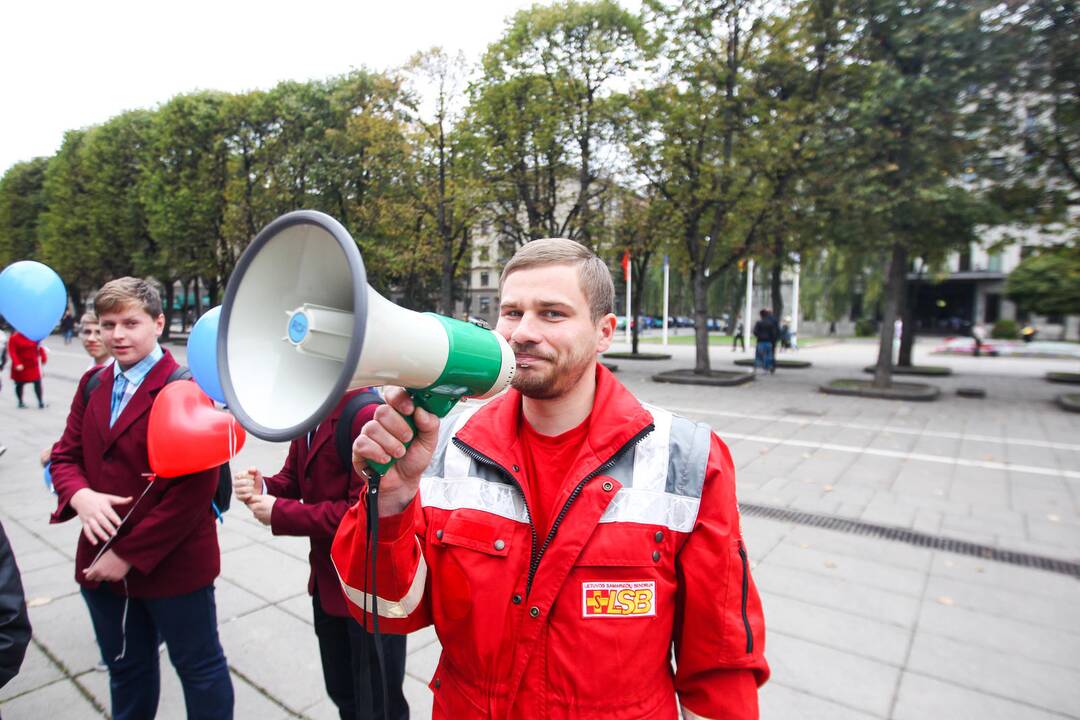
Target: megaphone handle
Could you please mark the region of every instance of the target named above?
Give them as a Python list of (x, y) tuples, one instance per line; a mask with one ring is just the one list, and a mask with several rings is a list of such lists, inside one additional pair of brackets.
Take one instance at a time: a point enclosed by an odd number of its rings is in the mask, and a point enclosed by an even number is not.
[[(462, 397), (464, 393), (454, 395), (432, 392), (428, 390), (418, 390), (408, 389), (409, 394), (413, 401), (415, 407), (421, 407), (441, 418), (446, 416)], [(380, 475), (385, 475), (398, 459), (392, 457), (388, 463), (377, 463), (369, 460), (368, 465)], [(413, 417), (409, 415), (403, 416), (413, 433), (414, 438), (417, 431)], [(411, 441), (404, 443), (406, 450), (410, 446)]]

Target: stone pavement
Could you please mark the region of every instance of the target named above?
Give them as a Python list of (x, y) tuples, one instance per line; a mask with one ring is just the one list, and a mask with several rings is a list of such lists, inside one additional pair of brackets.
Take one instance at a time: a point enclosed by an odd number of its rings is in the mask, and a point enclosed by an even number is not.
[[(1046, 370), (1075, 370), (1076, 362), (1009, 358), (937, 358), (917, 350), (917, 362), (952, 366), (955, 376), (928, 380), (945, 390), (938, 403), (916, 404), (824, 396), (816, 385), (834, 377), (859, 376), (876, 352), (870, 343), (850, 341), (800, 351), (815, 367), (778, 373), (732, 389), (652, 384), (652, 372), (693, 365), (692, 347), (672, 347), (673, 361), (618, 361), (620, 378), (642, 399), (710, 423), (727, 442), (736, 461), (740, 499), (743, 505), (832, 516), (872, 526), (888, 526), (1071, 563), (1080, 562), (1080, 417), (1060, 411), (1051, 401), (1061, 388), (1041, 380)], [(1080, 718), (1080, 583), (1076, 576), (802, 524), (794, 514), (773, 521), (748, 514), (742, 520), (765, 608), (772, 679), (761, 691), (763, 719), (836, 718)], [(42, 487), (36, 452), (59, 435), (75, 382), (87, 363), (79, 348), (51, 338), (46, 344), (55, 351), (46, 371), (47, 410), (16, 410), (7, 379), (0, 402), (0, 440), (9, 450), (0, 461), (0, 513), (23, 574), (36, 636), (21, 674), (0, 692), (0, 712), (6, 720), (100, 717), (108, 707), (107, 675), (93, 669), (98, 657), (88, 617), (71, 575), (77, 524), (47, 525), (52, 498)], [(306, 584), (306, 540), (274, 537), (236, 506), (218, 529), (223, 555), (217, 594), (221, 638), (233, 673), (238, 718), (336, 718), (323, 688)], [(439, 654), (438, 640), (429, 629), (410, 635), (407, 690), (415, 718), (430, 717), (429, 681)], [(278, 469), (286, 447), (250, 439), (234, 465)], [(159, 718), (181, 718), (185, 714), (179, 684), (165, 659)], [(956, 386), (984, 386), (986, 400), (959, 399)], [(714, 368), (746, 355), (714, 348)]]

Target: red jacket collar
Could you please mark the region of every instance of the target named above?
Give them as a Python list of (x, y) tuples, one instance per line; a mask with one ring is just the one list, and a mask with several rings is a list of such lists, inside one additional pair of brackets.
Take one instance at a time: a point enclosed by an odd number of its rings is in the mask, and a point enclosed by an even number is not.
[[(653, 422), (652, 416), (628, 390), (602, 364), (596, 363), (596, 392), (587, 441), (598, 464), (603, 462)], [(475, 413), (457, 433), (455, 437), (478, 452), (508, 468), (520, 460), (517, 447), (519, 440), (518, 430), (522, 409), (522, 394), (512, 387), (507, 393), (496, 398)]]

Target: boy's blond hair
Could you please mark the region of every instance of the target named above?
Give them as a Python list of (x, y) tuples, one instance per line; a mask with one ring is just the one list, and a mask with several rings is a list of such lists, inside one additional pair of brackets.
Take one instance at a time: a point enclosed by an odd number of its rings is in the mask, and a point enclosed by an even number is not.
[(97, 316), (120, 310), (130, 305), (137, 304), (155, 320), (164, 313), (160, 294), (152, 284), (142, 279), (128, 276), (109, 281), (99, 290), (94, 300), (94, 306)]

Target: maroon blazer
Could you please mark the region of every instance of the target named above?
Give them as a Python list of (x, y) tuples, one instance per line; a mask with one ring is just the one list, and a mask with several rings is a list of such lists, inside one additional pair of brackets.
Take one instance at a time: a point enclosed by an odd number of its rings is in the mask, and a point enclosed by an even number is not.
[[(265, 492), (276, 497), (271, 514), (271, 530), (274, 535), (306, 536), (310, 538), (309, 562), (311, 569), (307, 591), (312, 594), (317, 583), (321, 607), (328, 614), (341, 617), (348, 616), (338, 577), (331, 564), (330, 551), (334, 535), (346, 511), (358, 501), (364, 482), (351, 466), (346, 470), (338, 456), (334, 441), (336, 427), (345, 403), (361, 390), (348, 392), (327, 418), (316, 429), (309, 449), (306, 435), (291, 442), (288, 455), (283, 467), (276, 475), (264, 478)], [(353, 422), (351, 437), (358, 436), (364, 424), (373, 417), (376, 405), (367, 405), (358, 412)]]
[[(98, 367), (87, 372), (80, 380), (62, 437), (53, 448), (50, 468), (59, 503), (49, 522), (58, 523), (77, 516), (69, 500), (81, 488), (137, 499), (146, 487), (150, 470), (147, 451), (147, 432), (150, 407), (172, 371), (179, 366), (167, 350), (162, 358), (148, 373), (113, 426), (109, 427), (112, 388), (116, 363), (104, 371), (99, 384), (84, 403), (84, 387)], [(133, 566), (127, 576), (127, 593), (133, 597), (155, 598), (182, 595), (209, 585), (220, 572), (220, 554), (211, 503), (219, 481), (217, 468), (177, 478), (156, 478), (148, 492), (109, 547)], [(79, 535), (75, 567), (76, 582), (91, 589), (102, 584), (84, 580), (83, 570), (89, 566), (101, 546), (92, 546), (83, 534)], [(115, 507), (123, 518), (131, 505)], [(109, 583), (116, 592), (123, 592), (121, 583)]]

